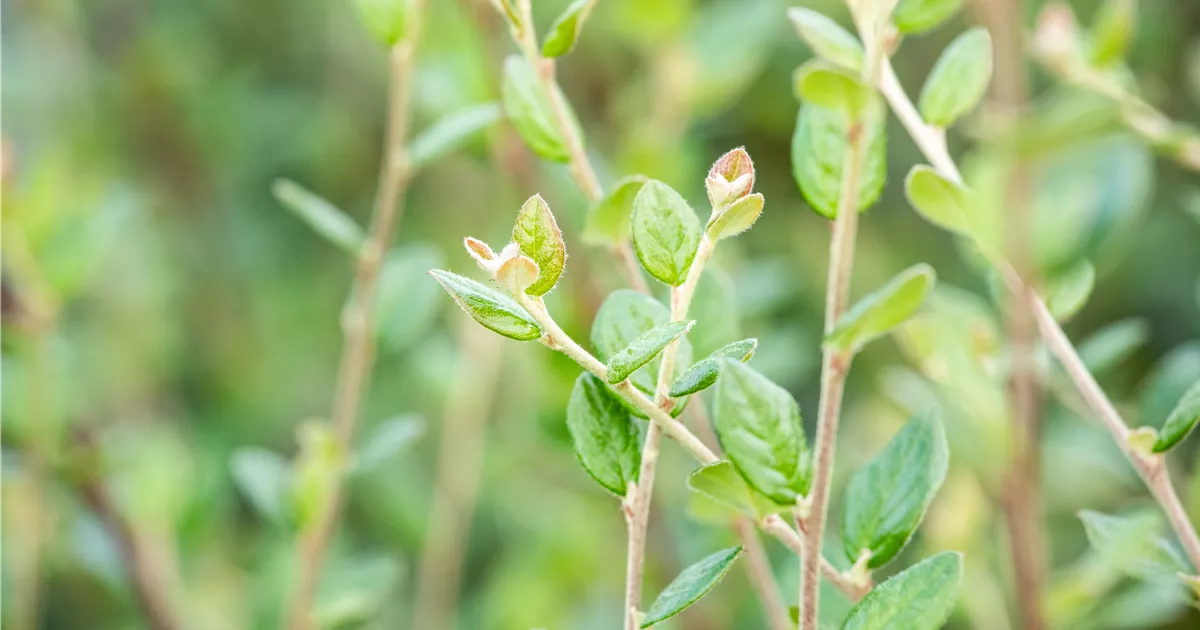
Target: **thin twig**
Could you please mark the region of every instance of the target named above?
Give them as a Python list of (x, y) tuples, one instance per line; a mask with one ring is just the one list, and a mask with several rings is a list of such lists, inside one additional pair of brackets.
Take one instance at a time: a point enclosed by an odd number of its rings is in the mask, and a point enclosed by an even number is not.
[[(379, 187), (369, 233), (359, 255), (354, 284), (341, 318), (344, 342), (335, 388), (331, 422), (344, 453), (350, 447), (359, 410), (374, 362), (374, 338), (372, 328), (372, 315), (380, 269), (395, 226), (402, 215), (409, 174), (406, 144), (410, 126), (410, 102), (414, 63), (423, 14), (423, 0), (413, 0), (408, 11), (408, 35), (392, 47), (389, 54), (390, 88), (386, 135), (384, 144)], [(340, 479), (331, 497), (309, 529), (297, 538), (297, 575), (283, 627), (295, 630), (307, 630), (312, 627), (311, 615), (324, 556), (340, 513), (343, 489)]]

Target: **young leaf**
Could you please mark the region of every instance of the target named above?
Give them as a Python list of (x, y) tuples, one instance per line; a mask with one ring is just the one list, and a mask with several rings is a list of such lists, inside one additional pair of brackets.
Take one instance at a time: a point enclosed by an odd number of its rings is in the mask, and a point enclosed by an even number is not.
[(935, 225), (947, 230), (961, 234), (969, 234), (969, 227), (966, 215), (966, 192), (959, 186), (945, 179), (931, 167), (926, 165), (915, 165), (909, 173), (905, 182), (906, 194), (910, 203), (922, 216)]
[(480, 324), (497, 333), (510, 338), (522, 341), (537, 339), (542, 335), (540, 327), (528, 312), (509, 296), (473, 280), (450, 272), (436, 269), (429, 272), (443, 287), (463, 310)]
[(744, 147), (738, 147), (727, 152), (717, 159), (711, 167), (705, 179), (706, 191), (711, 205), (715, 210), (744, 197), (752, 191), (755, 181), (756, 174), (753, 161)]
[(280, 454), (260, 448), (241, 448), (234, 453), (230, 462), (230, 469), (235, 482), (250, 502), (264, 518), (278, 525), (284, 522), (284, 495), (289, 482), (289, 464)]
[(721, 358), (730, 358), (744, 362), (750, 359), (757, 347), (757, 339), (752, 338), (731, 343), (717, 350), (710, 355), (688, 368), (670, 387), (669, 396), (673, 398), (677, 398), (699, 392), (713, 385), (717, 380), (719, 375)]
[(564, 10), (551, 26), (543, 44), (542, 55), (548, 58), (560, 57), (572, 51), (582, 29), (583, 24), (595, 3), (595, 0), (576, 0)]
[(1158, 512), (1147, 509), (1133, 512), (1123, 516), (1114, 516), (1088, 510), (1079, 511), (1089, 544), (1106, 564), (1117, 571), (1142, 579), (1172, 579), (1176, 573), (1184, 569), (1183, 564), (1175, 555), (1170, 545), (1160, 534), (1164, 523)]
[(931, 30), (942, 24), (956, 13), (962, 6), (964, 0), (900, 0), (893, 14), (893, 22), (900, 32), (906, 34), (917, 34)]
[(962, 556), (955, 552), (945, 552), (927, 559), (895, 575), (870, 591), (849, 613), (841, 630), (935, 630), (942, 627), (949, 617), (956, 603), (962, 576)]
[(1144, 319), (1130, 318), (1107, 325), (1080, 343), (1078, 350), (1079, 355), (1086, 367), (1094, 374), (1104, 372), (1122, 363), (1149, 340), (1149, 326)]
[(850, 33), (827, 16), (807, 8), (794, 7), (788, 10), (788, 15), (799, 35), (813, 51), (816, 55), (854, 71), (858, 71), (862, 64), (864, 53), (861, 43)]
[(589, 373), (582, 373), (576, 381), (567, 407), (567, 426), (572, 438), (576, 454), (581, 464), (591, 477), (604, 487), (619, 496), (626, 495), (629, 483), (637, 480), (640, 466), (639, 428), (618, 398), (600, 379)]
[(886, 334), (913, 314), (935, 282), (935, 273), (928, 264), (921, 263), (903, 271), (882, 287), (863, 298), (840, 317), (827, 337), (826, 342), (840, 349), (857, 351), (867, 343)]
[(357, 254), (362, 245), (364, 238), (362, 230), (355, 221), (332, 204), (296, 183), (287, 179), (278, 179), (273, 183), (272, 190), (276, 198), (289, 210), (304, 222), (319, 235), (351, 254)]
[(711, 220), (706, 227), (706, 231), (711, 239), (717, 240), (736, 235), (748, 229), (755, 223), (763, 210), (764, 198), (760, 193), (754, 193), (743, 197), (731, 205)]
[(389, 48), (401, 40), (405, 33), (405, 28), (409, 6), (408, 0), (355, 0), (354, 5), (360, 22), (379, 43)]
[(373, 322), (381, 345), (393, 351), (402, 350), (420, 338), (435, 321), (443, 305), (437, 285), (428, 282), (426, 271), (444, 264), (441, 250), (428, 244), (414, 243), (389, 251), (386, 256), (379, 276)]
[(641, 628), (648, 628), (677, 614), (700, 599), (722, 579), (742, 551), (740, 546), (719, 551), (706, 557), (684, 569), (657, 597), (642, 620)]
[(380, 424), (364, 442), (354, 457), (350, 471), (356, 475), (372, 471), (403, 451), (425, 434), (426, 426), (424, 418), (416, 414), (405, 414), (388, 420)]
[(947, 127), (972, 109), (981, 100), (991, 79), (992, 67), (992, 42), (987, 30), (977, 26), (961, 34), (948, 46), (935, 64), (920, 94), (918, 108), (925, 121), (934, 126)]
[(1158, 438), (1152, 448), (1153, 452), (1160, 453), (1165, 452), (1172, 448), (1186, 437), (1200, 420), (1200, 381), (1196, 381), (1185, 393), (1171, 413), (1160, 431)]
[(630, 219), (635, 198), (648, 179), (642, 175), (624, 177), (616, 183), (608, 193), (591, 207), (587, 215), (582, 236), (584, 242), (593, 245), (618, 246), (630, 239)]
[(535, 194), (527, 200), (520, 210), (512, 232), (512, 240), (519, 245), (521, 251), (535, 263), (539, 272), (537, 279), (526, 291), (529, 295), (542, 295), (553, 289), (565, 267), (566, 255), (565, 244), (555, 219), (548, 206), (540, 196)]
[[(649, 295), (634, 290), (624, 289), (612, 292), (605, 300), (596, 314), (591, 331), (591, 342), (598, 358), (606, 363), (646, 332), (670, 321), (670, 309)], [(661, 361), (657, 357), (647, 365), (635, 371), (631, 378), (632, 383), (645, 393), (653, 394)], [(692, 348), (687, 337), (679, 339), (677, 362), (677, 372), (692, 361)], [(638, 411), (634, 413), (644, 418)]]
[(846, 69), (823, 60), (811, 60), (798, 68), (794, 76), (794, 88), (796, 96), (807, 102), (829, 109), (840, 111), (852, 118), (857, 119), (871, 98), (871, 91), (861, 81), (857, 75)]
[(1095, 269), (1089, 261), (1084, 258), (1061, 273), (1047, 280), (1044, 290), (1048, 307), (1057, 320), (1064, 321), (1070, 318), (1084, 306), (1094, 287), (1095, 279)]
[[(830, 219), (835, 219), (841, 190), (842, 173), (848, 146), (847, 140), (848, 124), (846, 116), (841, 112), (808, 103), (800, 108), (791, 146), (793, 174), (799, 188), (807, 203), (819, 214)], [(886, 136), (882, 118), (863, 123), (867, 143), (861, 171), (858, 199), (859, 212), (865, 211), (878, 200), (886, 180)]]
[(907, 543), (916, 530), (946, 474), (949, 454), (943, 427), (935, 410), (917, 415), (908, 422), (870, 462), (855, 472), (846, 488), (842, 523), (844, 552), (852, 563), (864, 549), (870, 551), (869, 568), (878, 568), (890, 561)]
[(695, 321), (678, 321), (658, 326), (644, 333), (624, 348), (611, 357), (607, 365), (607, 379), (610, 384), (620, 383), (631, 376), (633, 372), (649, 362), (673, 341), (688, 331)]
[(719, 504), (749, 517), (756, 519), (779, 510), (780, 506), (774, 504), (751, 489), (742, 478), (733, 464), (726, 459), (698, 468), (689, 475), (687, 484), (690, 490), (701, 494)]
[(1097, 11), (1092, 25), (1089, 44), (1089, 56), (1091, 63), (1097, 67), (1108, 66), (1124, 57), (1128, 49), (1132, 38), (1136, 20), (1136, 2), (1132, 0), (1107, 0)]
[(547, 95), (534, 70), (525, 59), (517, 55), (511, 55), (506, 59), (502, 93), (502, 99), (506, 113), (524, 142), (538, 155), (548, 160), (564, 163), (569, 161), (570, 155), (564, 139), (560, 133)]
[(657, 180), (650, 180), (642, 188), (634, 200), (631, 222), (632, 238), (640, 261), (651, 275), (668, 285), (677, 286), (683, 283), (694, 258), (701, 236), (700, 221), (694, 211), (680, 195), (669, 186)]
[(357, 628), (370, 625), (371, 620), (379, 614), (381, 608), (387, 603), (389, 594), (393, 593), (402, 570), (402, 564), (394, 557), (376, 552), (340, 559), (322, 575), (313, 609), (314, 627), (323, 629), (344, 628)]
[(411, 167), (415, 169), (430, 163), (467, 143), (473, 136), (483, 131), (501, 118), (503, 112), (498, 102), (488, 102), (468, 106), (445, 115), (429, 127), (418, 133), (410, 143), (408, 155)]
[(740, 361), (722, 358), (714, 408), (714, 424), (724, 450), (748, 484), (777, 503), (790, 505), (795, 503), (797, 496), (806, 493), (809, 485), (809, 457), (798, 404), (788, 392)]
[(513, 295), (518, 295), (531, 289), (539, 277), (539, 268), (529, 257), (516, 253), (500, 258), (495, 268), (495, 281)]

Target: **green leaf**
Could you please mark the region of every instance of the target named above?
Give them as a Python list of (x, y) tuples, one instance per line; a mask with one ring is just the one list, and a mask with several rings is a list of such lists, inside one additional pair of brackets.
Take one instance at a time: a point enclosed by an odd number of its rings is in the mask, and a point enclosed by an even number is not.
[(421, 338), (437, 318), (442, 303), (437, 286), (428, 282), (426, 272), (443, 264), (442, 250), (427, 244), (416, 243), (388, 252), (379, 275), (373, 322), (381, 344), (392, 351), (403, 350)]
[(750, 488), (740, 475), (732, 462), (724, 460), (697, 468), (689, 475), (687, 483), (690, 489), (725, 507), (752, 518), (757, 519), (775, 512), (781, 508)]
[(264, 518), (280, 526), (285, 521), (284, 499), (289, 483), (290, 472), (288, 462), (279, 454), (262, 448), (251, 447), (237, 449), (230, 460), (230, 469), (236, 484), (250, 502)]
[(616, 183), (606, 195), (599, 200), (590, 208), (586, 218), (582, 237), (585, 243), (604, 246), (618, 246), (630, 240), (630, 221), (634, 200), (648, 179), (642, 175), (624, 177)]
[[(611, 293), (602, 304), (595, 317), (591, 331), (591, 341), (597, 357), (606, 363), (646, 332), (671, 321), (669, 308), (649, 295), (631, 289), (623, 289)], [(647, 365), (635, 371), (630, 381), (646, 394), (652, 395), (655, 391), (661, 359), (657, 357)], [(680, 373), (692, 360), (692, 347), (687, 337), (682, 337), (679, 342), (675, 372)], [(640, 412), (635, 411), (635, 416), (644, 417)]]
[(429, 272), (443, 287), (464, 311), (483, 326), (499, 334), (516, 340), (525, 341), (539, 338), (542, 332), (538, 324), (524, 308), (509, 296), (473, 280), (450, 272), (436, 269)]
[(797, 97), (810, 103), (829, 109), (840, 111), (849, 117), (857, 119), (864, 110), (872, 97), (872, 91), (862, 83), (858, 75), (842, 67), (820, 59), (816, 59), (805, 63), (796, 70), (794, 77), (794, 90)]
[(944, 178), (928, 165), (915, 165), (908, 174), (905, 184), (906, 194), (910, 203), (922, 216), (935, 225), (956, 233), (970, 235), (970, 230), (966, 213), (967, 201), (967, 193), (958, 185)]
[(447, 114), (433, 124), (416, 135), (410, 143), (408, 155), (411, 167), (415, 169), (424, 166), (466, 144), (471, 138), (489, 127), (501, 118), (503, 112), (499, 103), (495, 101), (467, 106)]
[(1114, 516), (1083, 509), (1079, 513), (1089, 544), (1106, 564), (1118, 571), (1140, 579), (1173, 579), (1176, 573), (1185, 570), (1182, 562), (1175, 555), (1170, 545), (1161, 535), (1164, 526), (1163, 519), (1157, 511), (1150, 509), (1143, 509), (1120, 516)]
[(570, 155), (567, 145), (560, 132), (547, 94), (535, 71), (523, 57), (511, 54), (505, 61), (505, 70), (502, 88), (502, 99), (506, 113), (524, 142), (539, 156), (548, 160), (564, 163), (569, 161)]
[(378, 42), (389, 48), (397, 43), (404, 37), (409, 5), (408, 0), (355, 0), (354, 4), (359, 21)]
[(1140, 318), (1130, 318), (1104, 326), (1079, 344), (1078, 353), (1084, 364), (1093, 374), (1099, 374), (1115, 367), (1127, 360), (1148, 341), (1150, 332), (1147, 322)]
[(595, 3), (595, 0), (576, 0), (564, 10), (551, 26), (543, 44), (542, 51), (543, 56), (549, 58), (559, 57), (567, 54), (572, 50), (582, 29), (583, 24)]
[(1068, 319), (1084, 306), (1094, 287), (1095, 281), (1095, 269), (1089, 261), (1083, 259), (1060, 273), (1048, 279), (1045, 284), (1044, 291), (1048, 307), (1057, 320), (1064, 321)]
[(987, 30), (981, 27), (975, 27), (958, 36), (945, 50), (934, 66), (919, 96), (918, 109), (926, 122), (937, 127), (948, 127), (976, 106), (986, 91), (992, 75), (992, 42)]
[(327, 630), (362, 627), (379, 614), (381, 609), (394, 592), (401, 573), (401, 564), (396, 558), (378, 553), (370, 553), (343, 559), (325, 572), (321, 578), (313, 613), (316, 628)]
[(364, 237), (361, 227), (351, 218), (329, 202), (289, 179), (278, 179), (273, 183), (272, 190), (276, 198), (289, 210), (304, 222), (319, 235), (351, 254), (357, 254), (362, 245)]
[(426, 426), (425, 419), (416, 414), (405, 414), (380, 423), (363, 442), (354, 457), (351, 468), (353, 474), (367, 473), (380, 467), (409, 447), (425, 434)]
[(617, 396), (597, 377), (589, 373), (582, 373), (576, 381), (567, 407), (567, 426), (572, 438), (576, 454), (581, 464), (591, 477), (604, 487), (619, 496), (625, 496), (630, 482), (637, 481), (641, 460), (639, 445), (639, 428)]
[(722, 550), (708, 556), (684, 569), (657, 597), (642, 620), (641, 628), (648, 628), (677, 614), (700, 599), (722, 579), (742, 551), (742, 546)]
[(677, 321), (658, 326), (644, 333), (624, 348), (611, 357), (607, 365), (607, 379), (610, 384), (620, 383), (631, 376), (633, 372), (648, 363), (672, 342), (690, 330), (695, 321)]
[(788, 392), (751, 368), (734, 359), (722, 359), (714, 406), (714, 425), (724, 450), (748, 484), (778, 504), (793, 505), (798, 495), (806, 493), (809, 486), (809, 456), (798, 403)]
[(694, 258), (701, 238), (701, 224), (695, 212), (679, 194), (666, 184), (656, 180), (650, 180), (641, 188), (634, 201), (631, 222), (632, 238), (640, 261), (651, 275), (668, 285), (677, 286), (683, 283)]
[(531, 295), (543, 295), (553, 289), (565, 267), (566, 257), (565, 244), (555, 219), (548, 206), (540, 196), (535, 194), (527, 200), (520, 210), (512, 232), (512, 241), (517, 243), (523, 253), (537, 264), (539, 273), (536, 280), (525, 292)]
[(841, 630), (934, 630), (942, 627), (955, 607), (962, 576), (962, 555), (955, 552), (944, 552), (927, 559), (897, 574), (871, 590), (849, 613)]
[(816, 55), (856, 72), (861, 68), (864, 52), (861, 44), (858, 39), (827, 16), (807, 8), (794, 7), (788, 10), (788, 15), (799, 35)]
[(900, 32), (906, 34), (917, 34), (931, 30), (942, 24), (955, 14), (962, 6), (964, 0), (900, 0), (893, 14), (893, 22)]
[(1200, 420), (1200, 381), (1196, 381), (1185, 393), (1171, 413), (1160, 431), (1158, 439), (1152, 448), (1153, 452), (1162, 453), (1172, 448), (1186, 437)]
[[(848, 124), (846, 116), (841, 112), (809, 103), (800, 108), (791, 147), (793, 175), (806, 202), (819, 214), (830, 219), (835, 218), (842, 185), (841, 181), (848, 144), (847, 140)], [(859, 212), (869, 209), (880, 197), (886, 178), (886, 136), (882, 117), (869, 117), (869, 121), (864, 123), (867, 144), (861, 168), (858, 201)]]
[(1089, 58), (1092, 64), (1098, 67), (1108, 66), (1121, 59), (1126, 55), (1136, 27), (1136, 4), (1134, 0), (1107, 0), (1097, 11), (1092, 24), (1089, 42)]
[(764, 198), (760, 193), (754, 193), (743, 197), (731, 205), (719, 214), (712, 218), (706, 227), (706, 231), (711, 239), (718, 240), (736, 235), (750, 228), (757, 220), (763, 210)]
[(920, 306), (928, 291), (932, 289), (936, 276), (930, 265), (922, 263), (905, 270), (882, 287), (864, 297), (838, 319), (833, 329), (826, 338), (826, 342), (840, 349), (856, 351), (867, 343), (884, 335), (910, 317)]
[(757, 339), (752, 338), (731, 343), (717, 350), (710, 355), (688, 368), (671, 386), (669, 393), (669, 397), (676, 398), (702, 391), (717, 382), (720, 370), (720, 359), (725, 358), (735, 359), (744, 362), (749, 360), (753, 355), (758, 343)]
[(933, 410), (916, 415), (889, 442), (873, 459), (854, 473), (845, 491), (843, 520), (843, 547), (848, 559), (853, 563), (864, 549), (872, 553), (867, 567), (874, 569), (885, 565), (906, 545), (916, 530), (945, 477), (949, 456), (944, 430), (937, 412)]

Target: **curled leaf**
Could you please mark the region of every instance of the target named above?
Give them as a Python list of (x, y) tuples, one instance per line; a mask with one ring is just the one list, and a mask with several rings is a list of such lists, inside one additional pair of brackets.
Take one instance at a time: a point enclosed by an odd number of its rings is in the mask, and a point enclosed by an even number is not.
[(434, 269), (429, 272), (443, 287), (463, 310), (480, 324), (497, 333), (516, 340), (526, 341), (539, 338), (542, 332), (539, 326), (528, 312), (509, 296), (468, 278), (446, 271)]

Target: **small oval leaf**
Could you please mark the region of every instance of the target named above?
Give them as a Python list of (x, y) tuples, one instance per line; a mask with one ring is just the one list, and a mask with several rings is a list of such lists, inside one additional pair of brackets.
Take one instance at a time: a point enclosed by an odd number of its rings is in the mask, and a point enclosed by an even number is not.
[(799, 35), (816, 55), (856, 72), (861, 68), (864, 52), (861, 44), (857, 38), (827, 16), (807, 8), (796, 7), (788, 9), (788, 16)]
[(463, 310), (480, 324), (497, 333), (516, 340), (525, 341), (539, 338), (542, 332), (539, 326), (529, 313), (511, 297), (478, 282), (451, 272), (436, 269), (429, 272), (443, 287)]
[(677, 286), (683, 283), (694, 258), (701, 238), (701, 227), (699, 219), (695, 212), (677, 192), (667, 185), (657, 180), (650, 180), (641, 188), (634, 201), (631, 222), (632, 237), (639, 260), (649, 273), (657, 279), (668, 285)]
[(409, 145), (408, 157), (411, 167), (415, 169), (424, 166), (466, 144), (472, 137), (486, 129), (502, 117), (502, 108), (496, 101), (467, 106), (447, 114), (416, 135)]
[(566, 251), (561, 232), (549, 207), (540, 196), (535, 194), (527, 200), (520, 210), (512, 232), (512, 241), (517, 243), (523, 253), (537, 265), (538, 273), (537, 279), (525, 292), (531, 295), (543, 295), (554, 288), (565, 267)]
[[(831, 220), (836, 217), (846, 153), (849, 149), (847, 135), (849, 127), (846, 116), (841, 112), (809, 103), (800, 108), (791, 146), (792, 169), (795, 180), (806, 202), (819, 214)], [(858, 204), (860, 212), (869, 208), (880, 198), (886, 178), (886, 136), (882, 117), (878, 117), (869, 122), (864, 122), (867, 143), (861, 168)]]
[(897, 574), (871, 590), (849, 613), (841, 630), (935, 630), (942, 627), (948, 619), (955, 606), (962, 577), (962, 556), (955, 552), (944, 552), (927, 559)]
[(846, 69), (823, 60), (812, 60), (797, 68), (794, 77), (794, 87), (797, 98), (828, 109), (838, 110), (856, 119), (864, 109), (871, 98), (872, 91), (865, 86), (857, 75)]
[(722, 446), (748, 484), (778, 504), (795, 504), (797, 496), (806, 493), (809, 485), (809, 456), (798, 403), (787, 391), (741, 362), (727, 358), (722, 360), (714, 405), (714, 424)]
[(688, 368), (671, 386), (669, 393), (669, 397), (676, 398), (702, 391), (715, 383), (719, 375), (721, 358), (730, 358), (744, 362), (750, 359), (757, 347), (757, 339), (752, 338), (731, 343), (717, 350), (710, 355)]
[(595, 203), (589, 210), (582, 235), (584, 242), (592, 245), (617, 246), (630, 240), (630, 222), (634, 199), (648, 179), (643, 175), (636, 175), (623, 178), (616, 183), (607, 194)]
[(955, 14), (963, 6), (963, 0), (900, 0), (893, 15), (893, 22), (900, 32), (906, 34), (919, 34), (933, 29), (942, 24)]
[(966, 192), (959, 186), (944, 178), (928, 165), (915, 165), (909, 173), (905, 182), (906, 194), (910, 203), (918, 213), (935, 225), (947, 230), (961, 234), (969, 234), (969, 228), (966, 216)]
[(867, 566), (872, 569), (881, 567), (895, 557), (913, 535), (944, 479), (947, 470), (949, 454), (943, 427), (936, 411), (928, 411), (913, 417), (873, 459), (854, 473), (845, 492), (843, 516), (843, 546), (848, 559), (853, 563), (864, 549), (871, 553)]
[(1172, 448), (1185, 438), (1200, 420), (1200, 381), (1196, 381), (1186, 392), (1168, 417), (1159, 434), (1158, 438), (1152, 448), (1153, 452), (1160, 453), (1165, 452)]
[(935, 64), (920, 94), (918, 108), (925, 122), (940, 127), (948, 127), (978, 104), (986, 91), (992, 75), (992, 42), (987, 30), (977, 26), (961, 34), (948, 46)]
[(409, 0), (355, 0), (354, 4), (358, 19), (367, 31), (381, 44), (389, 48), (397, 43), (404, 37), (409, 7)]
[(742, 551), (742, 547), (738, 546), (716, 552), (687, 567), (663, 590), (650, 607), (642, 621), (641, 628), (648, 628), (677, 614), (700, 599), (724, 577)]
[(570, 160), (570, 153), (558, 127), (547, 95), (534, 70), (525, 59), (517, 55), (511, 55), (506, 59), (502, 91), (502, 99), (506, 113), (524, 142), (539, 156), (548, 160), (564, 163)]
[(565, 55), (571, 51), (575, 45), (587, 17), (595, 3), (595, 0), (577, 0), (566, 8), (551, 26), (543, 44), (542, 51), (543, 56), (549, 58), (559, 57)]
[(1085, 305), (1095, 285), (1095, 268), (1087, 259), (1081, 260), (1046, 280), (1043, 290), (1048, 307), (1056, 319), (1061, 322), (1069, 319)]
[(863, 298), (840, 317), (826, 339), (827, 343), (844, 350), (856, 351), (867, 343), (884, 335), (908, 318), (916, 311), (935, 282), (935, 273), (929, 265), (922, 263), (903, 271), (882, 287)]
[[(648, 295), (628, 288), (612, 292), (605, 300), (596, 314), (591, 331), (591, 341), (597, 357), (606, 363), (646, 332), (670, 321), (670, 308)], [(630, 381), (644, 393), (653, 395), (656, 385), (661, 359), (656, 356), (650, 363), (635, 371)], [(692, 362), (692, 348), (687, 337), (682, 337), (679, 342), (675, 371), (680, 372)], [(634, 411), (635, 415), (645, 417), (640, 411)]]
[(690, 330), (695, 321), (678, 321), (658, 326), (644, 333), (612, 357), (607, 364), (607, 379), (610, 384), (616, 384), (630, 377), (632, 373), (653, 359), (672, 342)]
[(351, 218), (331, 203), (289, 179), (278, 179), (273, 183), (272, 191), (276, 198), (289, 210), (309, 226), (317, 234), (351, 254), (357, 254), (362, 245), (364, 237), (361, 227)]
[(641, 460), (639, 442), (640, 429), (618, 397), (600, 379), (589, 373), (582, 373), (576, 381), (567, 406), (567, 424), (578, 459), (588, 474), (602, 486), (619, 496), (625, 496), (630, 482), (637, 482)]
[(764, 204), (764, 197), (759, 193), (754, 193), (741, 198), (712, 219), (707, 226), (706, 230), (710, 238), (717, 240), (734, 236), (748, 229), (755, 223), (762, 212)]

